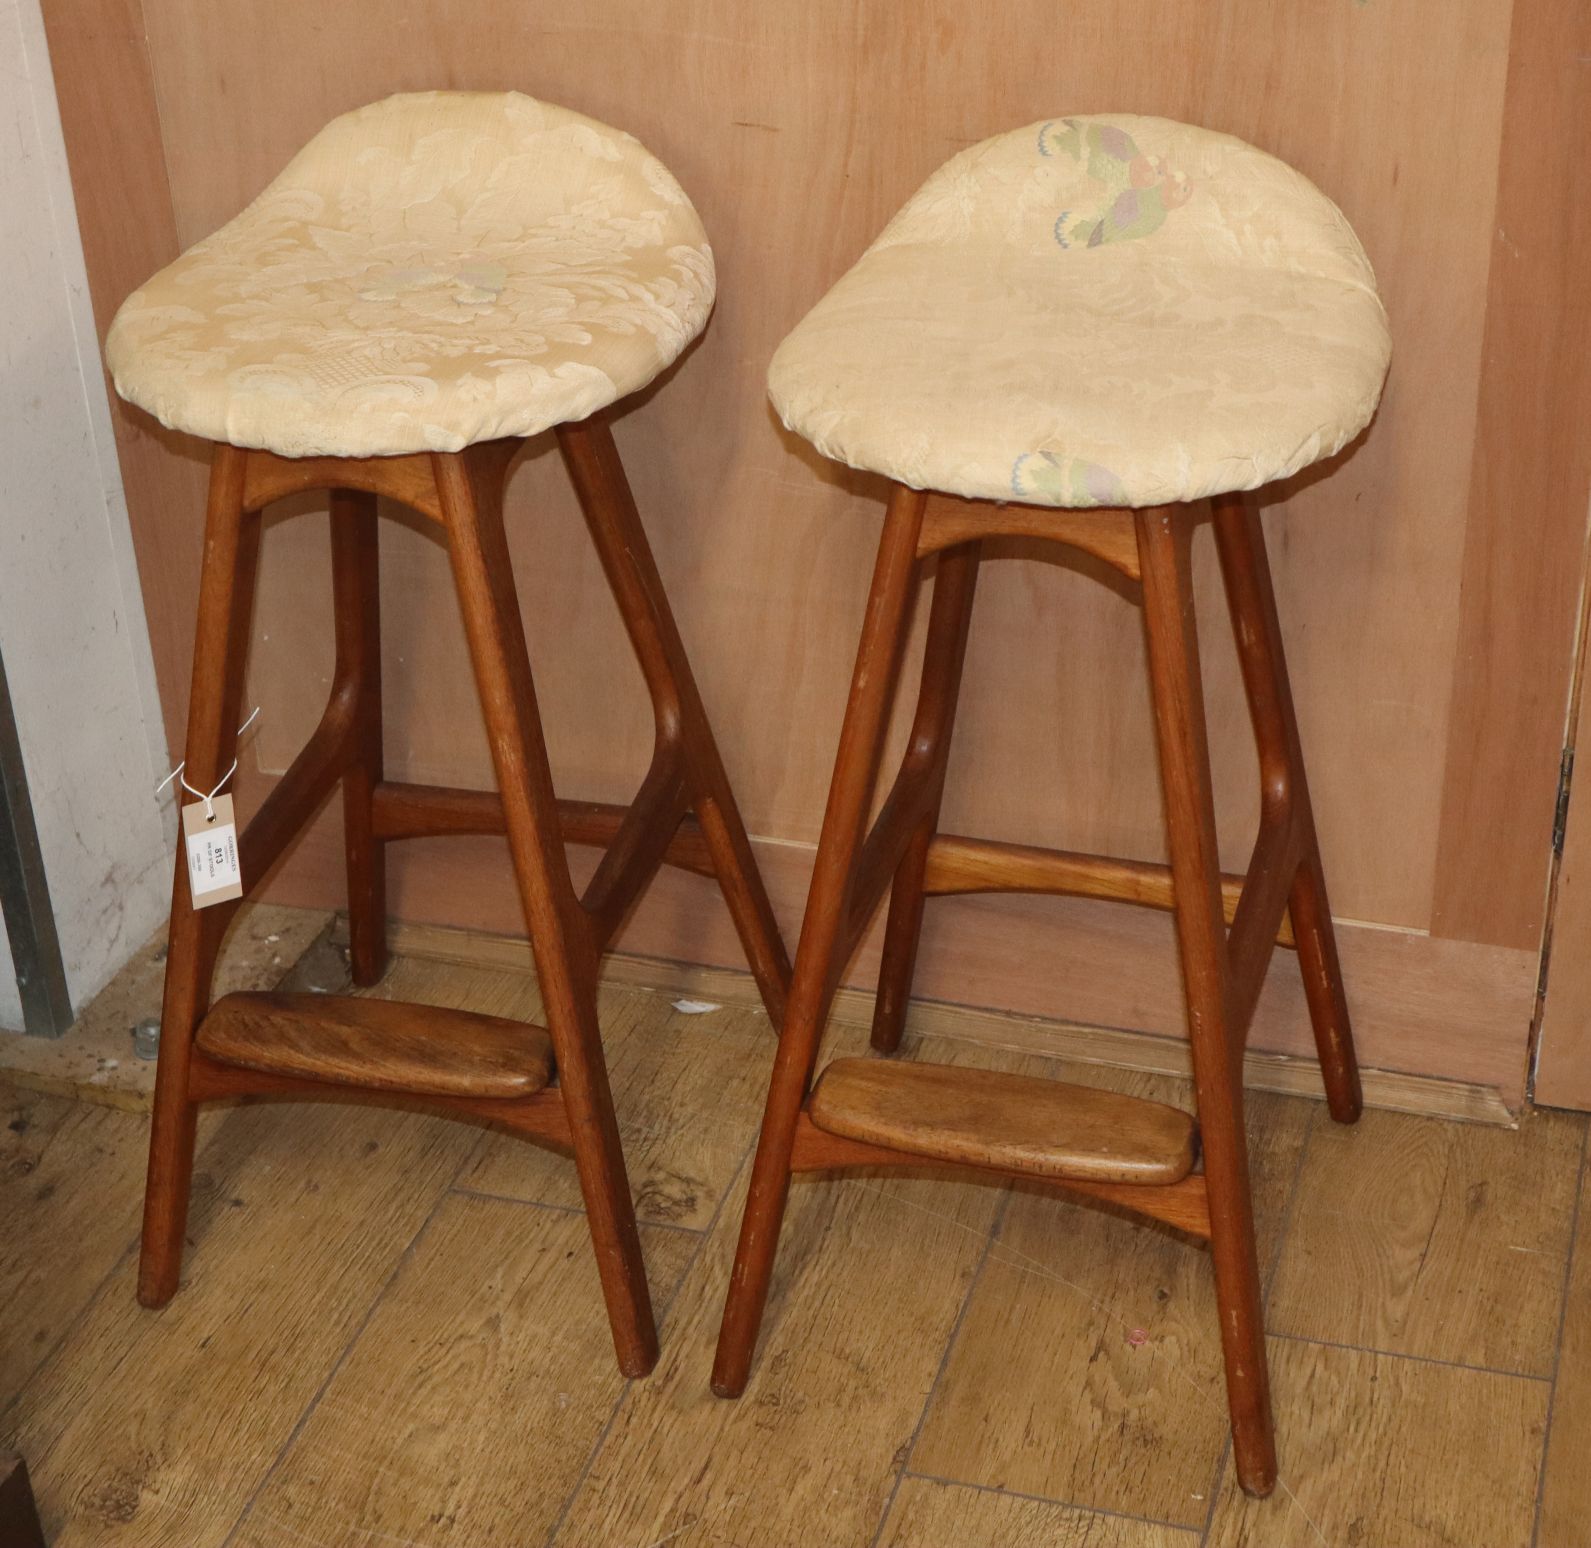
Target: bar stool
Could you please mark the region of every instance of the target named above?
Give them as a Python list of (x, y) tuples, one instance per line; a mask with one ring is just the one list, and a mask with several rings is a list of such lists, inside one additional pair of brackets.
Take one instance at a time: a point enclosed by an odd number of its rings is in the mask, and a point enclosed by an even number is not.
[[(130, 296), (111, 327), (106, 351), (119, 393), (169, 426), (214, 441), (183, 780), (207, 793), (234, 767), (262, 507), (302, 489), (329, 489), (337, 665), (324, 719), (238, 841), (244, 885), (260, 879), (336, 785), (343, 789), (353, 981), (370, 986), (385, 970), (384, 844), (421, 835), (506, 833), (546, 1009), (547, 1028), (420, 1006), (286, 994), (233, 994), (209, 1005), (213, 964), (233, 903), (194, 907), (181, 855), (176, 866), (139, 1279), (143, 1304), (162, 1306), (178, 1286), (199, 1102), (259, 1095), (416, 1105), (508, 1129), (574, 1153), (620, 1368), (636, 1377), (656, 1363), (657, 1339), (596, 1016), (598, 959), (635, 898), (663, 862), (718, 879), (775, 1026), (783, 1011), (789, 964), (604, 414), (608, 406), (648, 385), (703, 330), (714, 299), (713, 259), (695, 210), (668, 171), (627, 134), (518, 94), (431, 93), (396, 96), (333, 120), (246, 210)], [(557, 799), (553, 788), (505, 535), (501, 496), (509, 462), (524, 438), (553, 428), (653, 702), (657, 733), (651, 766), (629, 808)], [(400, 501), (438, 524), (449, 554), (500, 792), (397, 784), (383, 777), (376, 495)], [(563, 844), (601, 845), (607, 851), (580, 897), (572, 885)]]
[[(832, 458), (893, 480), (715, 1362), (713, 1390), (738, 1396), (748, 1379), (792, 1172), (951, 1163), (1029, 1178), (1170, 1223), (1212, 1244), (1237, 1471), (1249, 1493), (1269, 1492), (1276, 1470), (1243, 1118), (1242, 1055), (1248, 1026), (1274, 944), (1296, 945), (1332, 1117), (1352, 1123), (1361, 1110), (1358, 1074), (1260, 521), (1246, 494), (1337, 452), (1368, 424), (1378, 401), (1391, 346), (1370, 266), (1343, 215), (1301, 175), (1240, 140), (1151, 117), (1059, 119), (991, 139), (957, 156), (935, 174), (779, 348), (769, 372), (770, 395), (785, 424)], [(1171, 863), (1167, 867), (938, 834), (938, 818), (983, 540), (1006, 533), (1053, 541), (1091, 554), (1140, 585)], [(886, 888), (891, 892), (871, 1046), (887, 1056), (900, 1041), (926, 895), (1012, 890), (1108, 898), (1174, 910), (1194, 1069), (1197, 1113), (1045, 1081), (921, 1064), (843, 1058), (812, 1079), (834, 987)], [(1261, 818), (1247, 878), (1220, 873), (1190, 575), (1189, 538), (1209, 503), (1261, 762)], [(865, 829), (919, 559), (938, 555), (919, 697), (902, 769), (869, 832)]]

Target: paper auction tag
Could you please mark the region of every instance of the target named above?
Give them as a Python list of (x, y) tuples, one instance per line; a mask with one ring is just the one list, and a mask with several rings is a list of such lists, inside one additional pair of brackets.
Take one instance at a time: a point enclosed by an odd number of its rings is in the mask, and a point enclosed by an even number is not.
[(182, 808), (181, 817), (186, 848), (192, 905), (197, 909), (241, 897), (243, 892), (233, 802), (231, 795), (220, 794), (213, 797), (211, 813), (203, 800)]

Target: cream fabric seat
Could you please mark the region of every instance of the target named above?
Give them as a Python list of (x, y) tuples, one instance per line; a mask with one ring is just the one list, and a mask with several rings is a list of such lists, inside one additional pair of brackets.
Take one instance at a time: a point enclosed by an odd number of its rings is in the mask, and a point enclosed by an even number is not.
[(935, 174), (777, 350), (769, 374), (770, 395), (785, 424), (831, 458), (912, 485), (977, 498), (1071, 507), (1160, 505), (1261, 486), (1336, 452), (1367, 425), (1377, 405), (1391, 350), (1387, 323), (1366, 255), (1340, 211), (1299, 172), (1235, 138), (1158, 118), (1117, 116), (1052, 120), (988, 140), (956, 156)]
[(131, 295), (111, 325), (106, 354), (118, 391), (175, 430), (283, 455), (359, 457), (460, 449), (474, 442), (533, 433), (585, 416), (648, 384), (704, 327), (714, 296), (713, 258), (697, 215), (673, 176), (631, 136), (517, 93), (434, 93), (398, 95), (340, 117), (323, 129), (247, 209)]

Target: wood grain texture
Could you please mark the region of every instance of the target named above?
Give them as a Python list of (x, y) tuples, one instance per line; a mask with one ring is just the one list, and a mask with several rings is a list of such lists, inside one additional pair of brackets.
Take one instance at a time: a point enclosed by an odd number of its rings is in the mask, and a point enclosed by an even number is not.
[(1591, 1455), (1591, 1217), (1591, 1155), (1582, 1158), (1577, 1238), (1568, 1282), (1553, 1398), (1536, 1548), (1577, 1548), (1591, 1516), (1591, 1471), (1586, 1468), (1586, 1458)]
[[(1207, 1242), (1211, 1236), (1209, 1198), (1203, 1173), (1192, 1173), (1177, 1182), (1147, 1187), (1131, 1183), (1036, 1178), (1030, 1171), (983, 1166), (970, 1168), (989, 1177), (1031, 1183), (1041, 1182), (1044, 1190), (1070, 1202), (1103, 1203), (1131, 1216), (1171, 1226), (1195, 1240)], [(817, 1127), (804, 1112), (797, 1123), (791, 1158), (791, 1173), (860, 1172), (878, 1176), (894, 1172), (919, 1174), (942, 1171), (965, 1174), (970, 1170), (963, 1164), (922, 1157), (861, 1140), (835, 1135)]]
[[(411, 1542), (448, 1548), (544, 1542), (625, 1386), (611, 1359), (611, 1344), (583, 1218), (576, 1212), (452, 1195), (442, 1201), (417, 1244), (231, 1541), (238, 1548), (278, 1548), (286, 1542)], [(643, 1233), (653, 1297), (666, 1305), (698, 1241), (686, 1233), (655, 1230)]]
[(954, 545), (995, 536), (1038, 537), (1066, 544), (1103, 561), (1129, 579), (1137, 579), (1140, 571), (1130, 511), (1105, 509), (1070, 510), (968, 500), (936, 492), (932, 497), (919, 540), (919, 554), (934, 553)]
[[(1168, 866), (1005, 844), (941, 833), (931, 842), (927, 859), (926, 891), (934, 895), (1012, 890), (1062, 894), (1128, 902), (1168, 911), (1174, 908), (1174, 892)], [(1221, 884), (1224, 918), (1231, 924), (1243, 891), (1243, 875), (1222, 875)], [(1285, 917), (1275, 937), (1280, 945), (1293, 945), (1293, 930)]]
[(1532, 1112), (1514, 1132), (1383, 1113), (1368, 1114), (1353, 1131), (1322, 1122), (1312, 1131), (1288, 1236), (1268, 1305), (1270, 1331), (1540, 1377), (1551, 1373), (1573, 1212), (1575, 1169), (1585, 1125), (1577, 1116)]
[[(667, 995), (614, 985), (600, 991), (599, 1010), (624, 1151), (638, 1220), (701, 1230), (709, 1223), (755, 1134), (773, 1048), (764, 1011), (732, 1006), (700, 1015), (672, 1011)], [(542, 1013), (533, 977), (526, 972), (485, 971), (402, 955), (376, 993), (402, 999), (449, 1003), (481, 1012), (530, 1020)], [(485, 1193), (564, 1207), (579, 1207), (579, 1191), (566, 1163), (542, 1149), (508, 1136), (484, 1135), (458, 1185)]]
[(909, 1476), (902, 1482), (879, 1541), (879, 1548), (1194, 1548), (1199, 1534), (1155, 1523), (1099, 1515), (1065, 1505), (997, 1494), (985, 1490)]
[[(1534, 768), (1567, 684), (1566, 645), (1546, 626), (1580, 569), (1562, 543), (1568, 502), (1548, 510), (1552, 540), (1511, 560), (1499, 540), (1524, 488), (1569, 474), (1529, 449), (1537, 422), (1568, 423), (1581, 359), (1566, 337), (1540, 367), (1528, 328), (1484, 343), (1515, 233), (1514, 184), (1535, 213), (1526, 256), (1578, 247), (1555, 202), (1577, 134), (1569, 47), (1547, 93), (1534, 92), (1523, 17), (1569, 11), (1546, 4), (1323, 6), (1258, 15), (1235, 1), (1084, 0), (1058, 32), (1040, 0), (1003, 0), (974, 14), (944, 0), (908, 12), (869, 0), (829, 0), (804, 8), (672, 0), (640, 17), (621, 0), (597, 0), (575, 16), (540, 5), (484, 5), (460, 28), (417, 0), (326, 14), (306, 0), (146, 0), (150, 57), (125, 58), (139, 22), (78, 0), (48, 0), (100, 317), (165, 257), (120, 216), (123, 189), (170, 183), (163, 229), (192, 242), (235, 213), (330, 116), (397, 88), (514, 86), (632, 129), (681, 177), (711, 232), (724, 289), (713, 325), (692, 358), (617, 429), (645, 511), (666, 512), (658, 554), (751, 827), (777, 846), (815, 834), (872, 539), (876, 482), (824, 464), (775, 428), (760, 382), (773, 346), (938, 163), (974, 139), (1062, 111), (1167, 113), (1241, 135), (1296, 164), (1340, 203), (1367, 243), (1392, 314), (1397, 356), (1383, 411), (1360, 447), (1279, 492), (1268, 522), (1334, 904), (1348, 918), (1424, 929), (1440, 907), (1509, 916), (1480, 935), (1528, 956), (1541, 909), (1512, 879), (1543, 872), (1538, 812), (1492, 755), (1509, 742)], [(967, 734), (985, 754), (950, 771), (944, 820), (951, 829), (1157, 860), (1159, 816), (1135, 618), (1124, 600), (1092, 585), (1100, 561), (988, 566), (981, 607), (996, 621), (970, 653)], [(610, 693), (592, 716), (593, 686), (625, 672), (627, 649), (558, 471), (538, 449), (513, 474), (514, 553), (561, 785), (604, 800), (626, 794), (647, 764), (651, 726), (640, 684)], [(404, 685), (388, 729), (392, 777), (484, 786), (489, 761), (434, 540), (416, 520), (387, 547), (387, 681)], [(255, 682), (267, 715), (245, 792), (269, 782), (304, 729), (303, 684), (323, 673), (298, 580), (324, 551), (308, 524), (279, 522), (267, 534)], [(124, 461), (169, 714), (179, 723), (194, 572), (193, 491), (181, 498), (171, 470)], [(1207, 659), (1224, 866), (1241, 865), (1254, 812), (1235, 657), (1218, 649)], [(395, 899), (408, 916), (513, 927), (513, 899), (475, 884), (477, 850), (417, 860)], [(1465, 1042), (1400, 1035), (1387, 1065), (1479, 1078)], [(644, 903), (635, 928), (702, 942), (701, 906), (662, 888)], [(333, 899), (330, 820), (296, 855), (285, 883)], [(1520, 427), (1519, 480), (1475, 486), (1477, 403), (1487, 440), (1505, 445)], [(1505, 1006), (1476, 1031), (1485, 1058), (1519, 1065), (1526, 1019)], [(98, 105), (154, 65), (141, 120), (165, 135), (129, 133)], [(1358, 990), (1361, 1032), (1406, 1010), (1399, 988), (1377, 979)], [(1015, 1010), (995, 974), (956, 997)], [(1485, 742), (1473, 800), (1459, 793), (1473, 733)], [(1216, 617), (1215, 570), (1201, 543), (1199, 606)], [(1511, 18), (1517, 66), (1499, 206)], [(1044, 955), (1044, 928), (1016, 915), (1029, 957)], [(1495, 626), (1500, 643), (1494, 672), (1474, 646)], [(1364, 799), (1364, 768), (1379, 770), (1375, 800)], [(1452, 168), (1472, 169), (1455, 200)]]
[(1193, 1116), (1170, 1105), (1124, 1097), (1108, 1091), (1000, 1072), (877, 1059), (844, 1059), (831, 1062), (821, 1073), (808, 1104), (813, 1123), (826, 1131), (935, 1160), (985, 1166), (1039, 1176), (1149, 1185), (1175, 1183), (1191, 1171), (1198, 1143)]
[[(125, 1266), (70, 1326), (59, 1349), (0, 1417), (0, 1449), (22, 1442), (55, 1548), (189, 1548), (227, 1542), (257, 1482), (306, 1420), (233, 1542), (367, 1546), (391, 1539), (457, 1548), (544, 1541), (503, 1521), (546, 1521), (543, 1504), (579, 1442), (590, 1435), (593, 1404), (619, 1390), (593, 1298), (582, 1225), (574, 1213), (460, 1198), (444, 1191), (469, 1134), (462, 1126), (317, 1106), (222, 1114), (216, 1143), (202, 1146), (191, 1285), (166, 1312), (135, 1311)], [(1020, 1190), (981, 1275), (946, 1376), (969, 1391), (958, 1350), (984, 1350), (966, 1402), (952, 1425), (934, 1385), (997, 1190), (863, 1177), (818, 1188), (799, 1181), (760, 1382), (739, 1405), (713, 1401), (704, 1390), (728, 1261), (733, 1195), (664, 1321), (665, 1363), (625, 1399), (575, 1498), (564, 1541), (654, 1544), (673, 1530), (680, 1548), (781, 1548), (820, 1539), (887, 1548), (1195, 1548), (1192, 1530), (1140, 1520), (1185, 1477), (1189, 1515), (1208, 1506), (1222, 1423), (1202, 1252), (1151, 1229)], [(1264, 1508), (1219, 1495), (1215, 1540), (1221, 1548), (1526, 1548), (1549, 1383), (1272, 1339), (1283, 1482), (1320, 1526), (1320, 1536), (1280, 1489)], [(757, 1114), (742, 1115), (734, 1070), (760, 1087), (773, 1044), (754, 1010), (685, 1017), (662, 998), (621, 988), (604, 991), (604, 1024), (618, 1025), (615, 1092), (622, 1119), (679, 1060), (684, 1076), (674, 1149), (705, 1194), (718, 1176), (692, 1148), (712, 1124), (710, 1090), (717, 1079), (742, 1150)], [(1581, 1232), (1554, 1415), (1539, 1548), (1581, 1548), (1585, 1509), (1586, 1255)], [(1289, 1226), (1282, 1207), (1311, 1114), (1319, 1131), (1333, 1133), (1318, 1105), (1250, 1098), (1263, 1259)], [(402, 995), (496, 1014), (535, 1015), (524, 974), (427, 961)], [(1000, 1065), (1180, 1102), (1187, 1086), (908, 1033), (906, 1057)], [(52, 1231), (87, 1255), (75, 1203), (67, 1187), (37, 1201), (21, 1243), (0, 1232), (0, 1277), (10, 1254)], [(1447, 1283), (1449, 1313), (1464, 1326), (1509, 1313), (1487, 1275)], [(654, 1292), (663, 1303), (683, 1231), (642, 1229)], [(62, 1174), (94, 1176), (91, 1129), (60, 1131)], [(1032, 1349), (1071, 1351), (1033, 1376), (1011, 1355), (1012, 1326), (1032, 1327)], [(1555, 1194), (1579, 1157), (1536, 1151), (1542, 1193)], [(932, 1392), (934, 1411), (896, 1491), (902, 1448)], [(1029, 1476), (1044, 1498), (994, 1492), (980, 1479)], [(1497, 1243), (1493, 1213), (1471, 1215), (1477, 1257)], [(866, 1022), (836, 1030), (842, 1056), (865, 1046)], [(1016, 1267), (1015, 1296), (989, 1297), (990, 1278)], [(1363, 1148), (1352, 1175), (1386, 1170), (1386, 1156)], [(401, 1263), (405, 1230), (439, 1207)], [(1084, 1501), (1122, 1497), (1125, 1516), (1090, 1509)], [(316, 1408), (320, 1382), (349, 1350)], [(1341, 1290), (1322, 1279), (1318, 1295), (1336, 1301)]]
[(7, 1437), (29, 1456), (50, 1542), (57, 1548), (169, 1547), (223, 1539), (473, 1143), (469, 1131), (439, 1119), (310, 1107), (284, 1125), (279, 1110), (246, 1109), (228, 1114), (201, 1155), (190, 1228), (194, 1243), (185, 1293), (157, 1316), (136, 1305), (131, 1261), (123, 1265), (60, 1349), (24, 1390), (5, 1422)]
[[(1210, 1487), (1228, 1435), (1215, 1295), (1208, 1253), (1185, 1240), (1113, 1215), (1018, 1190), (971, 1300), (912, 1458), (914, 1471), (1192, 1527), (1203, 1527)], [(1282, 1231), (1285, 1204), (1313, 1108), (1293, 1099), (1259, 1096), (1250, 1099), (1251, 1169), (1261, 1261), (1269, 1262)], [(1078, 1069), (1068, 1079), (1087, 1079), (1134, 1095), (1164, 1098), (1173, 1089), (1152, 1077)]]
[[(1514, 946), (1538, 946), (1558, 769), (1575, 648), (1572, 640), (1585, 565), (1591, 472), (1591, 294), (1584, 282), (1584, 255), (1591, 242), (1591, 207), (1562, 195), (1577, 177), (1581, 148), (1591, 140), (1591, 11), (1549, 0), (1514, 0), (1495, 225), (1487, 227), (1491, 249), (1482, 373), (1465, 534), (1462, 599), (1431, 923), (1437, 934)], [(1530, 540), (1520, 542), (1520, 512), (1529, 512)], [(1555, 126), (1549, 143), (1540, 138), (1544, 122)]]
[(1529, 1379), (1275, 1339), (1270, 1346), (1285, 1489), (1262, 1502), (1241, 1496), (1229, 1474), (1225, 1477), (1206, 1540), (1209, 1548), (1320, 1548), (1320, 1544), (1396, 1545), (1400, 1548), (1447, 1548), (1454, 1544), (1485, 1544), (1487, 1548), (1526, 1548), (1530, 1546), (1540, 1451), (1546, 1415), (1547, 1384)]
[(260, 992), (231, 994), (217, 1002), (198, 1029), (198, 1046), (212, 1058), (248, 1069), (374, 1089), (426, 1094), (509, 1098), (529, 1095), (547, 1086), (552, 1074), (552, 1047), (544, 1028), (518, 1021), (406, 1003), (312, 994)]
[(0, 1409), (18, 1393), (122, 1257), (136, 1232), (145, 1132), (140, 1119), (112, 1109), (0, 1085), (0, 1295), (5, 1311), (0, 1347)]
[[(651, 1380), (632, 1388), (555, 1542), (562, 1548), (593, 1543), (654, 1543), (674, 1533), (695, 1548), (802, 1542), (820, 1520), (824, 1538), (839, 1543), (868, 1542), (887, 1502), (899, 1452), (909, 1442), (941, 1355), (1000, 1208), (1002, 1190), (978, 1183), (859, 1179), (794, 1185), (775, 1284), (775, 1305), (747, 1391), (736, 1403), (712, 1397), (704, 1379), (712, 1357), (747, 1187), (743, 1171), (671, 1313), (663, 1359)], [(847, 1029), (835, 1041), (848, 1052), (863, 1046), (866, 1032)], [(956, 1057), (955, 1051), (934, 1044), (917, 1052)], [(779, 1487), (763, 1491), (754, 1480), (778, 1475)]]
[(258, 449), (249, 453), (245, 477), (244, 499), (247, 509), (259, 509), (293, 494), (314, 493), (342, 488), (354, 489), (391, 498), (439, 523), (442, 517), (429, 455), (419, 454), (366, 459), (315, 457), (288, 459)]

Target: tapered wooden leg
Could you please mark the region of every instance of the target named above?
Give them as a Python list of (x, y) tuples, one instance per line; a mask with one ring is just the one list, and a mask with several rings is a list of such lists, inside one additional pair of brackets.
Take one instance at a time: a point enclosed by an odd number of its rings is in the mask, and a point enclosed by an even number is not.
[(1269, 790), (1281, 789), (1292, 804), (1302, 837), (1300, 863), (1289, 893), (1289, 906), (1310, 1015), (1330, 1111), (1337, 1122), (1355, 1122), (1362, 1111), (1361, 1085), (1280, 630), (1262, 526), (1252, 495), (1238, 494), (1215, 501), (1215, 533), (1261, 759), (1263, 781)]
[[(196, 1107), (189, 1097), (189, 1067), (193, 1037), (208, 1007), (212, 969), (229, 910), (223, 907), (195, 910), (191, 903), (184, 846), (179, 832), (173, 893), (143, 1220), (138, 1297), (148, 1307), (165, 1305), (178, 1288), (192, 1174)], [(209, 487), (185, 753), (185, 782), (196, 790), (211, 791), (232, 764), (237, 744), (259, 542), (259, 514), (243, 510), (245, 452), (221, 445), (215, 451)]]
[(658, 1357), (657, 1337), (596, 1015), (596, 962), (589, 931), (569, 878), (554, 794), (502, 519), (500, 478), (479, 476), (477, 460), (467, 453), (433, 456), (455, 580), (502, 799), (507, 835), (530, 935), (593, 1244), (620, 1368), (627, 1377), (647, 1374)]
[(660, 744), (677, 746), (683, 760), (689, 793), (723, 893), (774, 1028), (783, 1023), (791, 974), (788, 957), (607, 421), (601, 416), (558, 428), (559, 443), (587, 523), (650, 692), (656, 714)]
[(1236, 1470), (1241, 1485), (1249, 1494), (1268, 1495), (1275, 1483), (1276, 1463), (1244, 1124), (1240, 1029), (1231, 1026), (1226, 937), (1188, 547), (1192, 520), (1184, 507), (1139, 511), (1137, 521), (1148, 653), (1175, 899), (1175, 917), (1185, 992), (1210, 1217), (1212, 1246)]
[(931, 783), (926, 809), (897, 868), (892, 884), (871, 1033), (872, 1048), (888, 1054), (897, 1050), (904, 1028), (924, 912), (923, 884), (930, 845), (937, 829), (969, 631), (981, 545), (974, 542), (943, 551), (939, 560), (925, 648), (920, 693), (905, 763), (925, 766)]
[(378, 518), (373, 494), (337, 489), (331, 495), (331, 548), (336, 648), (333, 695), (346, 695), (352, 701), (354, 746), (342, 782), (349, 911), (350, 961), (353, 983), (365, 988), (378, 982), (387, 968), (385, 844), (373, 834), (372, 793), (383, 777), (382, 696), (380, 648), (379, 563)]
[(787, 1015), (783, 1024), (718, 1343), (711, 1386), (719, 1396), (734, 1397), (744, 1390), (765, 1304), (790, 1181), (790, 1163), (797, 1121), (809, 1088), (820, 1041), (842, 963), (836, 960), (847, 919), (852, 875), (875, 782), (911, 596), (917, 542), (926, 501), (923, 493), (898, 486), (892, 494), (871, 586), (796, 959)]

